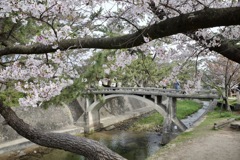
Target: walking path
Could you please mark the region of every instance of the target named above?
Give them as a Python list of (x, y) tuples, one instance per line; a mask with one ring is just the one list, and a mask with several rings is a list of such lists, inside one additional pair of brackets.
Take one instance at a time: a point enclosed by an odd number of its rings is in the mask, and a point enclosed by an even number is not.
[(182, 144), (178, 147), (173, 144), (172, 144), (168, 150), (163, 152), (157, 157), (153, 158), (155, 160), (239, 160), (240, 158), (240, 132), (234, 131), (220, 130), (222, 131), (217, 131), (214, 134), (188, 141)]
[[(172, 142), (162, 149), (157, 153), (150, 157), (148, 160), (240, 160), (240, 131), (235, 130), (231, 129), (228, 124), (228, 126), (216, 131), (209, 127), (204, 129), (206, 129), (205, 133), (200, 136), (194, 137), (186, 140), (182, 140), (184, 141), (179, 143), (178, 142), (173, 140)], [(187, 134), (191, 134), (190, 131), (189, 133), (185, 133)]]

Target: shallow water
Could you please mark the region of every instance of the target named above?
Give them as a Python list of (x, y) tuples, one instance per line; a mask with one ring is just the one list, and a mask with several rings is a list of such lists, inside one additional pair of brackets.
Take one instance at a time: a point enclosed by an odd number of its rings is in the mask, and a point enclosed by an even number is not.
[[(129, 160), (143, 160), (145, 159), (157, 151), (161, 147), (160, 142), (161, 136), (157, 133), (138, 133), (122, 131), (104, 131), (100, 132), (97, 132), (87, 137), (87, 138), (94, 139), (107, 146), (114, 151), (118, 153)], [(49, 153), (45, 154), (40, 157), (35, 157), (33, 156), (28, 158), (28, 160), (84, 160), (84, 157), (74, 154), (60, 150), (53, 150)]]
[(195, 113), (191, 115), (186, 118), (181, 120), (185, 125), (187, 128), (190, 128), (193, 124), (199, 120), (199, 118), (200, 118), (207, 113), (209, 106), (209, 102), (207, 101), (203, 101), (203, 107), (200, 109)]

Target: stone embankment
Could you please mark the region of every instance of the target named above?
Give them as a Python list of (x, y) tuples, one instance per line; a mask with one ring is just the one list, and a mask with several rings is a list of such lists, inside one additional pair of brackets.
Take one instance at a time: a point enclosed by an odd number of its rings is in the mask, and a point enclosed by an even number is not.
[[(24, 138), (20, 138), (15, 140), (9, 141), (10, 142), (1, 143), (0, 148), (0, 154), (6, 153), (8, 152), (21, 150), (31, 146), (35, 145), (35, 144), (28, 140)], [(78, 134), (83, 133), (83, 128), (81, 127), (71, 126), (67, 126), (69, 127), (63, 130), (54, 131), (52, 132), (59, 133), (68, 133), (73, 135), (77, 135)]]

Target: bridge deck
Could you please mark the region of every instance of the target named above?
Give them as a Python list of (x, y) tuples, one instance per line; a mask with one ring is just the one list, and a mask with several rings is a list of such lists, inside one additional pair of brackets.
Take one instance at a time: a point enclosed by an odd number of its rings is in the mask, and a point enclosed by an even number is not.
[(217, 99), (220, 97), (216, 94), (218, 93), (214, 90), (204, 90), (196, 91), (192, 94), (185, 94), (187, 93), (183, 90), (168, 89), (150, 88), (132, 88), (134, 87), (126, 88), (108, 88), (107, 87), (98, 89), (92, 88), (88, 89), (87, 93), (92, 94), (100, 94), (107, 95), (112, 94), (131, 95), (145, 95), (162, 96), (166, 96), (176, 98), (180, 98), (199, 99)]

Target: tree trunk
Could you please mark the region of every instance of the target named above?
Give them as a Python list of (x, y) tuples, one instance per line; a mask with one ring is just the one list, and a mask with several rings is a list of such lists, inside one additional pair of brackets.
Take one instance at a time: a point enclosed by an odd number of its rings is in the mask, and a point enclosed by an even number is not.
[(236, 91), (237, 103), (239, 103), (240, 105), (240, 95), (239, 90)]
[(223, 99), (225, 106), (224, 108), (229, 111), (231, 111), (231, 109), (228, 103), (228, 97), (223, 97)]
[(81, 155), (85, 157), (90, 160), (123, 160), (126, 159), (122, 157), (96, 141), (81, 137), (73, 136), (69, 134), (59, 133), (47, 133), (37, 129), (27, 124), (21, 119), (17, 116), (15, 112), (9, 107), (5, 106), (0, 101), (0, 113), (4, 118), (8, 125), (9, 125), (19, 134), (24, 137), (28, 139), (32, 142), (42, 146), (60, 149)]

